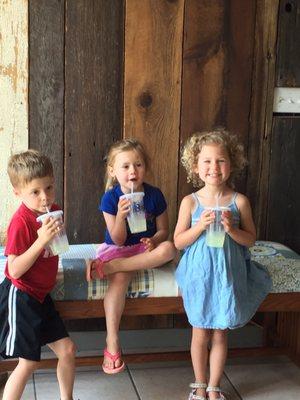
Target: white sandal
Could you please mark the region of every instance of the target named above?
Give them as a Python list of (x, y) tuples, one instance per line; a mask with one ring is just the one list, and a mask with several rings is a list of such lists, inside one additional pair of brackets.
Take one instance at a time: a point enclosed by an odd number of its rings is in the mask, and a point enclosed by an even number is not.
[(196, 383), (191, 383), (189, 386), (192, 390), (189, 395), (188, 400), (207, 400), (205, 396), (200, 396), (196, 394), (197, 389), (206, 389), (207, 391), (207, 385), (206, 383), (202, 383), (194, 382)]
[(206, 391), (207, 393), (212, 392), (219, 392), (220, 398), (219, 396), (218, 400), (226, 400), (226, 398), (222, 392), (220, 388), (221, 387), (212, 386), (208, 386), (206, 389)]

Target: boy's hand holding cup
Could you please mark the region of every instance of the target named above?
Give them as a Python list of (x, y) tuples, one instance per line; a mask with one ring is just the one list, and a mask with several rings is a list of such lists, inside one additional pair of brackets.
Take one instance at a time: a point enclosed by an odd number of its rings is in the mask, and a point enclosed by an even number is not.
[[(62, 209), (57, 211), (50, 212), (40, 215), (37, 219), (38, 222), (42, 223), (42, 227), (38, 231), (39, 238), (40, 237), (45, 235), (48, 239), (45, 243), (54, 256), (64, 253), (69, 250), (69, 245), (64, 226), (62, 217), (63, 213)], [(45, 230), (43, 233), (43, 228)]]

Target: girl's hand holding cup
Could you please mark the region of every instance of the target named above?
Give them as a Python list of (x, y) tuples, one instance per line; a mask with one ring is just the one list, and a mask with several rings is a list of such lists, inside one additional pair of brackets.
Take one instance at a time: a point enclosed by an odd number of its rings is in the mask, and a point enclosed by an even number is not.
[(123, 219), (126, 219), (130, 211), (131, 203), (129, 202), (131, 201), (126, 198), (120, 198), (119, 202), (118, 203), (118, 210), (117, 214)]
[(210, 224), (214, 221), (215, 217), (215, 215), (213, 211), (209, 209), (207, 209), (203, 211), (198, 222), (201, 226), (202, 230), (206, 230)]
[(227, 210), (222, 212), (222, 223), (224, 227), (225, 232), (228, 233), (232, 230), (233, 226), (232, 214), (231, 211)]

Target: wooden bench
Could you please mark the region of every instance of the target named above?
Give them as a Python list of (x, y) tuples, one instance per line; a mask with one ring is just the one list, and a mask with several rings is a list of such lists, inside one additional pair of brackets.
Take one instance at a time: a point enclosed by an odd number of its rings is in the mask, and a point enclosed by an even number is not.
[[(276, 333), (276, 316), (278, 312), (295, 312), (300, 313), (300, 290), (292, 290), (293, 288), (288, 288), (288, 290), (269, 294), (259, 308), (258, 312), (264, 312), (263, 325), (263, 347), (236, 349), (230, 349), (229, 356), (257, 356), (262, 355), (285, 354), (291, 356), (289, 349), (281, 346)], [(129, 316), (173, 314), (183, 314), (184, 310), (181, 297), (177, 296), (157, 297), (127, 298), (125, 308), (124, 315)], [(55, 300), (56, 307), (61, 316), (64, 320), (77, 319), (97, 318), (104, 317), (103, 299), (73, 300), (63, 299), (65, 300)], [(177, 360), (184, 360), (189, 358), (189, 352), (185, 351), (177, 351), (175, 352), (165, 352), (134, 354), (124, 354), (124, 361), (128, 363), (133, 363), (150, 361)], [(283, 277), (280, 277), (279, 282), (275, 274), (270, 271), (274, 282), (276, 285), (281, 284), (286, 289), (289, 284), (284, 281), (293, 279), (293, 274), (299, 273), (300, 267), (300, 261), (295, 253), (291, 254), (296, 259), (282, 256), (283, 251), (291, 251), (288, 249), (284, 250), (279, 247), (277, 255), (273, 254), (274, 263), (270, 262), (271, 265), (275, 264), (275, 257), (282, 257), (283, 273)], [(82, 356), (76, 358), (76, 366), (99, 365), (102, 361), (102, 356)], [(17, 360), (6, 360), (0, 362), (0, 372), (12, 370), (16, 364)], [(46, 359), (41, 361), (40, 368), (54, 368), (56, 364), (56, 359)], [(297, 262), (287, 267), (283, 260), (293, 260)], [(262, 248), (269, 245), (264, 242), (259, 242), (258, 251)], [(300, 357), (293, 355), (293, 360), (300, 365)], [(296, 278), (296, 285), (300, 284)], [(278, 291), (278, 286), (274, 288)], [(285, 284), (280, 283), (282, 280)]]

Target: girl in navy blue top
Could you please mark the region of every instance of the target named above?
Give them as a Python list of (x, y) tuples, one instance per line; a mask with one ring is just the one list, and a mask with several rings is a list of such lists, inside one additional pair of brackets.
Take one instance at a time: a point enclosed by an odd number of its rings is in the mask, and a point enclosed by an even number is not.
[[(106, 223), (105, 242), (100, 245), (97, 252), (97, 259), (90, 262), (87, 268), (87, 280), (107, 277), (109, 286), (104, 299), (104, 305), (106, 317), (107, 335), (102, 368), (106, 373), (114, 374), (123, 370), (125, 366), (120, 354), (118, 333), (121, 316), (124, 308), (126, 292), (134, 271), (158, 267), (173, 259), (175, 255), (175, 248), (172, 242), (167, 241), (169, 232), (166, 200), (159, 189), (144, 182), (145, 175), (148, 164), (148, 158), (142, 145), (136, 139), (124, 139), (114, 144), (108, 153), (107, 164), (106, 191), (101, 200), (99, 208), (102, 212)], [(135, 192), (144, 192), (144, 204), (146, 219), (146, 231), (138, 233), (131, 233), (126, 219), (130, 211), (131, 204), (129, 200), (121, 196), (131, 193), (132, 187)]]

